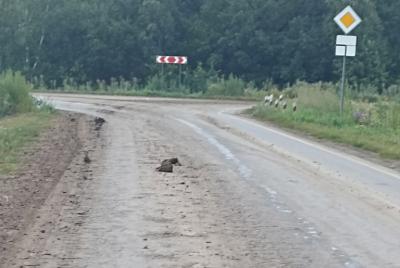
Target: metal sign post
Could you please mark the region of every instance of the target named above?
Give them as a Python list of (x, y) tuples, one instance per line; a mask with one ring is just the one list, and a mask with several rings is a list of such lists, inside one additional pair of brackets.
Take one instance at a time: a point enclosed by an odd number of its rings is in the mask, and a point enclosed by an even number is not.
[(179, 90), (181, 87), (182, 81), (181, 83), (182, 79), (182, 65), (179, 65)]
[(342, 56), (343, 58), (342, 76), (341, 80), (340, 97), (340, 111), (341, 115), (343, 114), (344, 110), (344, 89), (345, 85), (346, 63), (346, 58), (348, 57), (352, 57), (356, 56), (356, 52), (357, 38), (356, 36), (340, 35), (338, 35), (336, 39), (336, 56)]
[(161, 90), (163, 91), (165, 90), (164, 81), (164, 66), (165, 65), (161, 64)]
[(347, 35), (358, 26), (362, 21), (358, 14), (353, 10), (351, 6), (348, 6), (337, 15), (334, 20), (343, 31), (346, 35), (338, 35), (336, 39), (336, 56), (342, 56), (343, 58), (342, 74), (340, 92), (340, 114), (343, 115), (344, 111), (345, 85), (346, 73), (346, 57), (356, 57), (357, 36), (351, 36)]
[(343, 60), (342, 75), (341, 81), (340, 98), (340, 114), (343, 115), (344, 109), (344, 89), (345, 83), (346, 65), (346, 56), (347, 55), (343, 56)]

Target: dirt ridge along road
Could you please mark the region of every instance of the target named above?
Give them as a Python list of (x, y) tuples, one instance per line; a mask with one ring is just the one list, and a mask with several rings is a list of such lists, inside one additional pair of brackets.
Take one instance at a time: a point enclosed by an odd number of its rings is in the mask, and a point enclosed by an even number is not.
[[(48, 215), (42, 214), (41, 209), (49, 198), (54, 195), (54, 191), (58, 186), (66, 170), (77, 169), (69, 165), (75, 159), (83, 159), (83, 150), (90, 150), (97, 139), (100, 131), (95, 131), (96, 126), (92, 118), (82, 114), (62, 113), (56, 117), (51, 128), (40, 135), (37, 141), (32, 144), (21, 153), (23, 166), (12, 175), (0, 177), (0, 220), (0, 267), (18, 267), (16, 256), (25, 250), (25, 244), (26, 237), (34, 235), (38, 237), (35, 242), (39, 248), (39, 243), (53, 227), (61, 223), (52, 220)], [(33, 232), (32, 228), (39, 220), (46, 220), (46, 224), (42, 225), (38, 233)], [(78, 175), (81, 180), (83, 174), (79, 171)], [(32, 256), (36, 253), (32, 251), (27, 255)], [(71, 194), (69, 202), (74, 202)], [(52, 208), (57, 208), (57, 204), (52, 204)]]

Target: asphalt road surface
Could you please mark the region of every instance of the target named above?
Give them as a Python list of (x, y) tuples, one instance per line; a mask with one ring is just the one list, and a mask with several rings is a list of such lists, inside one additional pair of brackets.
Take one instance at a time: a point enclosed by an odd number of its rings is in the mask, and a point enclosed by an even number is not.
[[(400, 267), (400, 174), (396, 171), (329, 147), (238, 115), (237, 111), (250, 107), (252, 103), (122, 97), (63, 95), (40, 95), (59, 109), (103, 117), (107, 121), (103, 135), (104, 143), (100, 150), (92, 152), (94, 181), (84, 192), (85, 198), (80, 204), (85, 215), (77, 228), (63, 233), (60, 227), (46, 237), (39, 249), (43, 254), (30, 259), (21, 255), (22, 264), (43, 267)], [(171, 174), (160, 174), (154, 170), (164, 158), (178, 157), (182, 164)], [(28, 236), (25, 245), (33, 251), (37, 243), (30, 241)], [(72, 221), (76, 220), (73, 215), (67, 216)], [(51, 198), (46, 204), (51, 207)]]

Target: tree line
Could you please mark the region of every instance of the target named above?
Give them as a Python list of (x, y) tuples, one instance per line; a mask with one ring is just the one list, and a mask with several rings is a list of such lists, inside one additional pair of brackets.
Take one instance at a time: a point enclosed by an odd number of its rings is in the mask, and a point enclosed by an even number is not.
[(113, 78), (134, 79), (142, 84), (161, 70), (154, 60), (157, 55), (184, 55), (189, 57), (189, 68), (194, 70), (200, 65), (207, 70), (215, 70), (221, 75), (227, 76), (231, 74), (260, 85), (267, 80), (279, 85), (291, 84), (299, 80), (310, 82), (325, 81), (334, 82), (339, 79), (341, 59), (334, 56), (335, 36), (342, 33), (333, 21), (334, 16), (350, 3), (363, 19), (363, 23), (354, 31), (359, 40), (357, 57), (349, 59), (349, 82), (361, 90), (368, 85), (378, 92), (400, 81), (400, 31), (396, 30), (400, 22), (400, 1), (396, 0), (236, 0), (31, 0), (0, 0), (0, 70), (10, 69), (22, 71), (29, 79), (40, 77), (48, 84), (53, 83), (60, 85), (65, 78), (72, 78), (79, 83), (94, 82), (100, 80), (109, 82)]

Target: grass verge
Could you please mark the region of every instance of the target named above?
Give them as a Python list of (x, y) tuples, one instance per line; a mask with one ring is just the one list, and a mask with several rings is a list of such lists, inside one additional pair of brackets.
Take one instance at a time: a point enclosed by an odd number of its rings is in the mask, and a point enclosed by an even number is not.
[(0, 174), (8, 174), (16, 170), (20, 163), (22, 150), (31, 143), (37, 139), (41, 132), (50, 127), (53, 119), (57, 115), (46, 111), (39, 111), (37, 112), (27, 113), (10, 116), (0, 119)]
[[(323, 83), (310, 84), (299, 82), (281, 92), (270, 92), (274, 98), (274, 102), (264, 104), (260, 104), (247, 112), (252, 116), (263, 121), (268, 121), (280, 126), (301, 131), (315, 137), (353, 146), (379, 154), (381, 157), (389, 159), (400, 160), (400, 104), (396, 100), (383, 97), (379, 97), (373, 102), (364, 101), (350, 96), (346, 97), (345, 107), (343, 116), (340, 115), (338, 107), (339, 100), (335, 85)], [(283, 101), (275, 101), (278, 95), (282, 95)]]
[(316, 115), (315, 120), (311, 120), (304, 115), (312, 113), (312, 112), (305, 110), (295, 113), (289, 110), (283, 111), (267, 107), (263, 105), (259, 105), (246, 112), (258, 120), (271, 122), (282, 127), (298, 130), (315, 137), (332, 141), (344, 144), (348, 144), (359, 148), (377, 153), (384, 158), (391, 159), (400, 160), (400, 129), (396, 129), (380, 127), (373, 127), (347, 123), (342, 123), (337, 118), (329, 121), (325, 120), (320, 120), (321, 118)]

